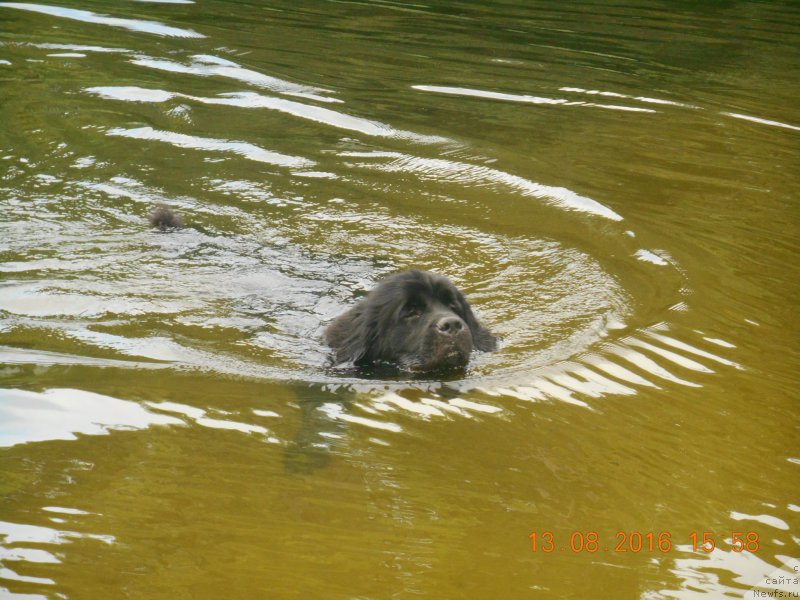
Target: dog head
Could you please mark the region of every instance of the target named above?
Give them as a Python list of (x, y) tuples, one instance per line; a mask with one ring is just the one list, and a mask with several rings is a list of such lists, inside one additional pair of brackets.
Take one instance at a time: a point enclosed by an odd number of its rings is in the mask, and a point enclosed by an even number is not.
[(351, 363), (357, 365), (393, 364), (404, 370), (416, 372), (465, 367), (473, 349), (491, 351), (496, 349), (496, 338), (478, 322), (462, 293), (446, 277), (422, 271), (412, 270), (395, 274), (385, 279), (352, 309), (335, 320), (326, 331), (326, 341), (334, 350), (334, 364)]

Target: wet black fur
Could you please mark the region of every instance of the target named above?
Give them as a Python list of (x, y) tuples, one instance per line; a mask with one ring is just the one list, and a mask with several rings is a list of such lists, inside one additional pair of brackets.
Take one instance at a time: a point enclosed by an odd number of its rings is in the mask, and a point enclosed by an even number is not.
[(326, 342), (333, 350), (332, 362), (336, 365), (350, 364), (360, 366), (391, 364), (407, 371), (428, 371), (452, 368), (463, 368), (468, 362), (471, 350), (494, 351), (497, 345), (497, 339), (478, 322), (462, 293), (445, 277), (424, 271), (410, 270), (392, 275), (385, 279), (354, 307), (334, 320), (325, 331)]
[(149, 216), (149, 220), (151, 227), (159, 229), (161, 231), (167, 231), (182, 228), (184, 224), (181, 216), (172, 209), (166, 206), (162, 205), (156, 207)]

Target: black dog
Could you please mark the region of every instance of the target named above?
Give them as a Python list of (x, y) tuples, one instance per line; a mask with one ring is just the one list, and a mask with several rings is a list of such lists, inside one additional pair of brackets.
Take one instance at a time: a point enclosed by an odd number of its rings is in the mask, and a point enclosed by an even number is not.
[(478, 322), (462, 293), (445, 277), (424, 271), (410, 270), (389, 276), (354, 307), (334, 320), (325, 331), (326, 342), (334, 351), (333, 362), (337, 365), (350, 363), (359, 366), (391, 364), (408, 371), (427, 371), (463, 367), (467, 364), (473, 348), (483, 351), (494, 351), (497, 345), (497, 339)]

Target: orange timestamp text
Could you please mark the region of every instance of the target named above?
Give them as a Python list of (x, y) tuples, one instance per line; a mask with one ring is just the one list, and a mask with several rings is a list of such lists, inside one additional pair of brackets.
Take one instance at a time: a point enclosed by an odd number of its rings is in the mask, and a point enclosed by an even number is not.
[[(555, 535), (549, 531), (543, 532), (533, 532), (529, 535), (532, 545), (532, 551), (547, 553), (570, 551), (576, 553), (616, 552), (621, 553), (659, 552), (666, 553), (673, 549), (673, 535), (668, 531), (643, 533), (638, 531), (628, 532), (617, 531), (615, 536), (616, 544), (605, 545), (596, 531), (574, 531), (569, 537), (569, 542), (558, 543)], [(730, 549), (736, 553), (745, 552), (756, 553), (759, 548), (759, 534), (755, 532), (730, 532)], [(687, 543), (691, 542), (693, 552), (700, 550), (710, 554), (717, 546), (715, 533), (706, 531), (701, 533), (693, 532), (684, 538)]]

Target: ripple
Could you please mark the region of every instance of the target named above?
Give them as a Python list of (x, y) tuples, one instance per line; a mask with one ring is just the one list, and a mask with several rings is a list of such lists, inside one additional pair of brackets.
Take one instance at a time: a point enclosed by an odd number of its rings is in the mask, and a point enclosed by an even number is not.
[(524, 195), (547, 200), (563, 208), (597, 215), (616, 221), (621, 221), (623, 217), (599, 202), (562, 187), (547, 186), (489, 167), (440, 159), (423, 158), (394, 152), (343, 152), (339, 155), (345, 157), (380, 159), (391, 159), (381, 164), (369, 163), (368, 166), (387, 172), (407, 172), (416, 174), (423, 179), (477, 185), (492, 183), (508, 187)]
[(162, 90), (143, 88), (136, 86), (99, 86), (87, 88), (83, 91), (94, 94), (106, 99), (119, 100), (135, 102), (165, 102), (176, 96), (176, 94)]
[[(125, 226), (102, 237), (87, 235), (96, 225), (75, 221), (20, 236), (21, 228), (9, 239), (21, 249), (36, 247), (40, 260), (5, 264), (6, 272), (47, 273), (46, 282), (7, 281), (0, 291), (0, 307), (16, 317), (7, 323), (6, 335), (19, 336), (33, 328), (75, 345), (69, 353), (35, 356), (21, 351), (14, 363), (68, 364), (84, 354), (115, 365), (156, 364), (161, 368), (213, 372), (237, 377), (345, 385), (369, 396), (386, 384), (394, 391), (435, 389), (443, 383), (433, 380), (368, 381), (324, 368), (328, 352), (321, 339), (323, 325), (353, 303), (353, 291), (369, 289), (383, 273), (420, 264), (451, 276), (466, 292), (479, 316), (504, 339), (499, 353), (477, 353), (463, 381), (447, 383), (460, 393), (497, 390), (508, 399), (528, 401), (557, 400), (584, 407), (609, 394), (629, 395), (644, 387), (659, 387), (665, 382), (692, 387), (703, 386), (694, 377), (737, 364), (718, 354), (726, 341), (709, 342), (659, 326), (628, 331), (626, 324), (633, 316), (637, 289), (628, 287), (590, 248), (582, 250), (552, 240), (489, 233), (469, 225), (429, 223), (412, 214), (400, 214), (380, 205), (360, 206), (348, 201), (325, 202), (277, 195), (262, 184), (247, 180), (201, 179), (208, 193), (224, 193), (225, 203), (170, 195), (130, 178), (115, 177), (108, 181), (79, 181), (74, 184), (82, 206), (101, 219), (112, 203)], [(562, 192), (491, 168), (443, 159), (426, 159), (396, 152), (344, 153), (344, 158), (363, 158), (365, 168), (387, 168), (462, 186), (506, 185), (513, 190), (557, 194)], [(192, 227), (173, 235), (150, 234), (142, 225), (144, 211), (159, 201), (184, 209)], [(636, 240), (615, 229), (606, 238), (646, 282), (673, 265), (637, 260)], [(380, 268), (360, 257), (375, 251), (376, 239), (395, 262)], [(447, 399), (422, 403), (447, 415), (472, 413)], [(473, 265), (477, 279), (447, 271), (454, 264)], [(61, 196), (51, 209), (68, 213), (71, 200)], [(73, 274), (99, 264), (93, 275), (75, 279)], [(259, 207), (270, 207), (270, 219), (261, 220)], [(322, 240), (317, 246), (309, 246), (308, 239)], [(234, 229), (219, 220), (231, 219)]]
[[(556, 400), (590, 409), (590, 399), (598, 399), (611, 395), (634, 395), (639, 388), (660, 388), (659, 380), (683, 386), (698, 388), (703, 385), (683, 374), (677, 376), (673, 371), (675, 367), (695, 376), (714, 373), (710, 367), (690, 358), (686, 354), (703, 357), (719, 364), (740, 368), (737, 364), (676, 338), (677, 333), (669, 333), (664, 323), (650, 328), (646, 328), (619, 341), (602, 342), (594, 352), (538, 367), (527, 366), (497, 375), (487, 375), (482, 380), (448, 384), (463, 392), (475, 390), (485, 393), (534, 402)], [(679, 348), (685, 355), (645, 341), (654, 339), (672, 348)], [(644, 352), (633, 350), (638, 347)]]
[(396, 129), (386, 124), (371, 120), (352, 116), (330, 109), (306, 104), (295, 101), (265, 96), (251, 92), (225, 93), (213, 98), (195, 96), (155, 89), (150, 89), (131, 86), (101, 86), (87, 88), (83, 91), (108, 99), (137, 102), (165, 102), (174, 98), (182, 98), (211, 105), (221, 105), (245, 108), (265, 108), (333, 127), (357, 132), (368, 136), (394, 138), (428, 144), (440, 144), (449, 140), (438, 136), (427, 136)]
[[(63, 546), (78, 541), (92, 541), (110, 545), (116, 543), (116, 538), (111, 535), (86, 533), (43, 526), (4, 521), (0, 521), (0, 558), (3, 562), (0, 572), (0, 580), (51, 586), (56, 584), (56, 580), (46, 577), (23, 575), (8, 567), (8, 563), (12, 563), (21, 568), (32, 567), (36, 572), (40, 572), (40, 565), (62, 564)], [(91, 514), (84, 511), (48, 507), (41, 509), (50, 512), (56, 511), (77, 518)], [(0, 593), (5, 598), (17, 598), (34, 599), (47, 597), (36, 594), (12, 594), (0, 586)], [(28, 547), (35, 544), (36, 548)]]
[(738, 521), (744, 520), (757, 522), (780, 530), (787, 531), (790, 529), (789, 525), (783, 520), (774, 516), (765, 514), (757, 515), (751, 515), (734, 511), (729, 514), (731, 518)]
[(63, 291), (53, 292), (45, 289), (49, 286), (42, 284), (14, 284), (7, 282), (0, 286), (0, 309), (12, 314), (33, 317), (75, 317), (79, 316), (88, 317), (112, 314), (145, 312), (154, 310), (155, 306), (150, 302), (121, 297), (117, 295), (100, 296), (89, 293), (71, 293)]
[(321, 406), (320, 410), (325, 413), (327, 417), (333, 420), (338, 420), (371, 428), (396, 433), (402, 432), (402, 428), (399, 424), (351, 414), (347, 411), (339, 404), (328, 403)]
[(647, 262), (657, 265), (662, 266), (667, 266), (669, 262), (651, 251), (643, 249), (636, 250), (635, 256), (641, 260)]
[(602, 97), (608, 97), (634, 100), (646, 103), (687, 108), (696, 108), (695, 106), (679, 102), (643, 96), (633, 96), (616, 92), (584, 89), (577, 87), (570, 87), (566, 86), (558, 89), (563, 92), (576, 93), (590, 95), (598, 95)]
[[(42, 197), (48, 208), (48, 235), (14, 236), (13, 244), (45, 253), (40, 257), (10, 262), (2, 268), (20, 275), (0, 292), (0, 306), (14, 317), (7, 331), (18, 337), (33, 328), (74, 346), (60, 357), (28, 356), (27, 360), (57, 363), (84, 354), (122, 364), (158, 364), (160, 368), (348, 387), (368, 400), (335, 418), (379, 421), (389, 413), (406, 413), (424, 419), (499, 413), (515, 402), (558, 401), (589, 409), (607, 395), (628, 395), (667, 384), (702, 388), (702, 377), (736, 365), (693, 334), (642, 324), (640, 287), (652, 286), (672, 306), (680, 306), (685, 287), (682, 273), (667, 249), (645, 249), (634, 233), (593, 218), (622, 223), (623, 215), (588, 195), (503, 170), (464, 148), (447, 147), (445, 156), (421, 156), (347, 138), (306, 158), (249, 143), (146, 126), (90, 128), (124, 140), (157, 141), (174, 147), (164, 152), (207, 165), (215, 153), (295, 169), (321, 168), (292, 174), (309, 176), (298, 186), (318, 186), (315, 193), (278, 191), (266, 182), (221, 170), (196, 178), (190, 192), (176, 193), (121, 176), (103, 178), (94, 159), (71, 158), (71, 164), (86, 166), (79, 180), (62, 182), (73, 197)], [(467, 293), (476, 311), (504, 340), (499, 353), (476, 354), (463, 380), (444, 384), (457, 391), (457, 398), (436, 395), (443, 382), (400, 376), (390, 381), (370, 381), (325, 368), (327, 352), (320, 337), (324, 326), (387, 272), (419, 265), (451, 276)], [(383, 122), (292, 99), (240, 91), (204, 96), (147, 87), (110, 85), (83, 88), (83, 92), (103, 99), (135, 103), (193, 102), (211, 106), (264, 108), (364, 136), (429, 144), (453, 143), (446, 138), (401, 130)], [(449, 221), (431, 222), (390, 195), (367, 204), (356, 194), (322, 191), (324, 176), (334, 185), (356, 183), (374, 191), (366, 174), (372, 172), (390, 187), (392, 173), (426, 195), (432, 184), (447, 186), (447, 193), (430, 197), (456, 203), (464, 193), (493, 194), (492, 201), (547, 207), (554, 234), (499, 234), (471, 205)], [(225, 79), (316, 102), (343, 103), (321, 87), (300, 85), (256, 71), (211, 54), (194, 54), (183, 60), (134, 55), (132, 64), (156, 71)], [(419, 91), (543, 105), (594, 105), (585, 101), (457, 87), (412, 86)], [(152, 235), (142, 227), (144, 212), (156, 202), (181, 208), (190, 226), (172, 236)], [(663, 110), (690, 106), (654, 97), (564, 86), (561, 93), (640, 102)], [(208, 415), (195, 423), (269, 435), (267, 431)], [(576, 225), (603, 242), (571, 239)], [(46, 272), (48, 284), (29, 287), (24, 278)], [(101, 222), (109, 235), (101, 240), (92, 233)], [(76, 272), (94, 272), (75, 281)], [(622, 107), (653, 112), (656, 108)]]
[(37, 43), (39, 44), (31, 43), (30, 46), (43, 49), (62, 50), (81, 52), (114, 53), (128, 53), (132, 51), (122, 48), (114, 48), (110, 47), (76, 44)]
[[(330, 13), (308, 6), (197, 4), (195, 8), (85, 4), (157, 23), (34, 4), (2, 3), (18, 10), (4, 38), (60, 42), (29, 47), (2, 41), (2, 74), (10, 85), (0, 169), (0, 368), (0, 444), (18, 470), (4, 486), (10, 511), (0, 523), (0, 586), (55, 597), (86, 586), (85, 565), (102, 556), (134, 593), (194, 575), (198, 564), (234, 574), (248, 560), (226, 561), (226, 555), (263, 557), (264, 540), (291, 539), (303, 560), (322, 555), (310, 521), (322, 523), (334, 545), (387, 566), (380, 549), (366, 554), (350, 533), (400, 531), (387, 543), (395, 579), (372, 588), (423, 591), (451, 540), (472, 558), (502, 561), (458, 527), (478, 514), (520, 517), (565, 516), (563, 527), (606, 508), (600, 528), (665, 521), (679, 534), (690, 514), (717, 532), (756, 528), (764, 541), (759, 554), (703, 553), (681, 546), (640, 559), (609, 556), (594, 563), (599, 581), (613, 585), (620, 566), (640, 578), (642, 598), (741, 597), (747, 587), (770, 591), (768, 578), (796, 545), (790, 478), (800, 459), (789, 447), (792, 341), (787, 215), (793, 208), (791, 86), (782, 86), (796, 13), (755, 3), (673, 9), (622, 6), (465, 5), (457, 11), (419, 4), (424, 20), (392, 3), (346, 2)], [(459, 377), (375, 376), (327, 368), (321, 329), (390, 272), (411, 267), (440, 271), (462, 287), (479, 317), (503, 339), (498, 353), (478, 353)], [(555, 564), (542, 578), (510, 577), (504, 588), (573, 589), (569, 566)], [(189, 226), (168, 236), (147, 230), (147, 213), (158, 202), (178, 208)], [(332, 455), (326, 471), (291, 473), (292, 451), (309, 462)], [(693, 486), (708, 501), (701, 511), (682, 490)], [(71, 455), (94, 461), (73, 474)], [(759, 452), (730, 440), (764, 440)], [(306, 581), (312, 597), (330, 582)], [(155, 539), (164, 550), (142, 561)], [(93, 587), (121, 587), (106, 576)]]
[(14, 8), (84, 22), (123, 28), (133, 31), (170, 37), (193, 38), (203, 38), (203, 35), (194, 31), (165, 25), (159, 22), (106, 16), (89, 11), (66, 8), (57, 6), (23, 3), (0, 2), (0, 7)]
[(695, 557), (691, 546), (679, 545), (672, 550), (692, 557), (680, 557), (675, 560), (671, 570), (681, 583), (676, 589), (663, 589), (657, 594), (646, 594), (645, 600), (660, 598), (676, 598), (680, 599), (737, 597), (741, 598), (792, 597), (800, 592), (800, 585), (796, 585), (796, 569), (800, 562), (795, 559), (784, 557), (785, 563), (780, 569), (754, 554), (749, 552), (727, 552), (717, 548), (702, 557)]
[(45, 351), (38, 351), (20, 348), (14, 348), (6, 346), (0, 346), (0, 364), (10, 365), (17, 364), (28, 364), (45, 366), (58, 365), (84, 365), (102, 367), (141, 369), (147, 369), (164, 368), (168, 366), (164, 364), (107, 359)]
[(41, 393), (15, 389), (0, 389), (0, 446), (6, 447), (24, 443), (52, 440), (77, 440), (77, 434), (90, 435), (106, 435), (112, 430), (124, 430), (141, 429), (155, 425), (182, 424), (180, 420), (146, 411), (140, 404), (86, 391), (71, 389), (51, 389)]
[(130, 62), (136, 65), (176, 73), (196, 75), (203, 77), (216, 76), (230, 79), (284, 94), (302, 97), (313, 100), (330, 103), (342, 103), (341, 99), (320, 95), (324, 93), (331, 93), (331, 90), (315, 87), (299, 85), (282, 79), (245, 68), (232, 61), (211, 55), (192, 55), (189, 65), (166, 59), (159, 59), (143, 56), (138, 56)]
[(315, 162), (306, 158), (291, 156), (268, 150), (246, 142), (205, 138), (168, 131), (156, 130), (151, 127), (141, 127), (132, 129), (113, 128), (107, 131), (107, 135), (125, 137), (136, 139), (162, 141), (178, 147), (219, 152), (229, 152), (251, 160), (279, 166), (300, 168), (313, 166)]
[(777, 121), (738, 113), (726, 112), (719, 113), (720, 114), (738, 119), (744, 120), (770, 126), (783, 128), (795, 131), (800, 131), (800, 127)]
[[(214, 417), (209, 416), (206, 410), (191, 406), (172, 402), (148, 402), (147, 405), (155, 410), (178, 414), (188, 418), (197, 425), (213, 429), (217, 429), (237, 431), (247, 434), (258, 434), (262, 436), (267, 436), (267, 441), (274, 443), (278, 443), (277, 439), (269, 435), (270, 431), (265, 427), (258, 425)], [(269, 411), (260, 411), (261, 415), (254, 410), (253, 412), (259, 416), (280, 416), (275, 413), (271, 413), (264, 415)]]
[(525, 95), (494, 92), (483, 90), (445, 86), (419, 85), (413, 85), (412, 88), (421, 91), (464, 96), (471, 96), (488, 99), (504, 100), (518, 102), (537, 104), (555, 105), (568, 104), (568, 100)]
[[(544, 105), (577, 106), (599, 108), (632, 112), (649, 113), (658, 112), (652, 109), (629, 106), (593, 103), (580, 101), (570, 101), (565, 99), (495, 92), (475, 89), (442, 86), (420, 85), (415, 85), (411, 88), (422, 91), (495, 100)], [(564, 91), (572, 91), (578, 88), (560, 88)]]

